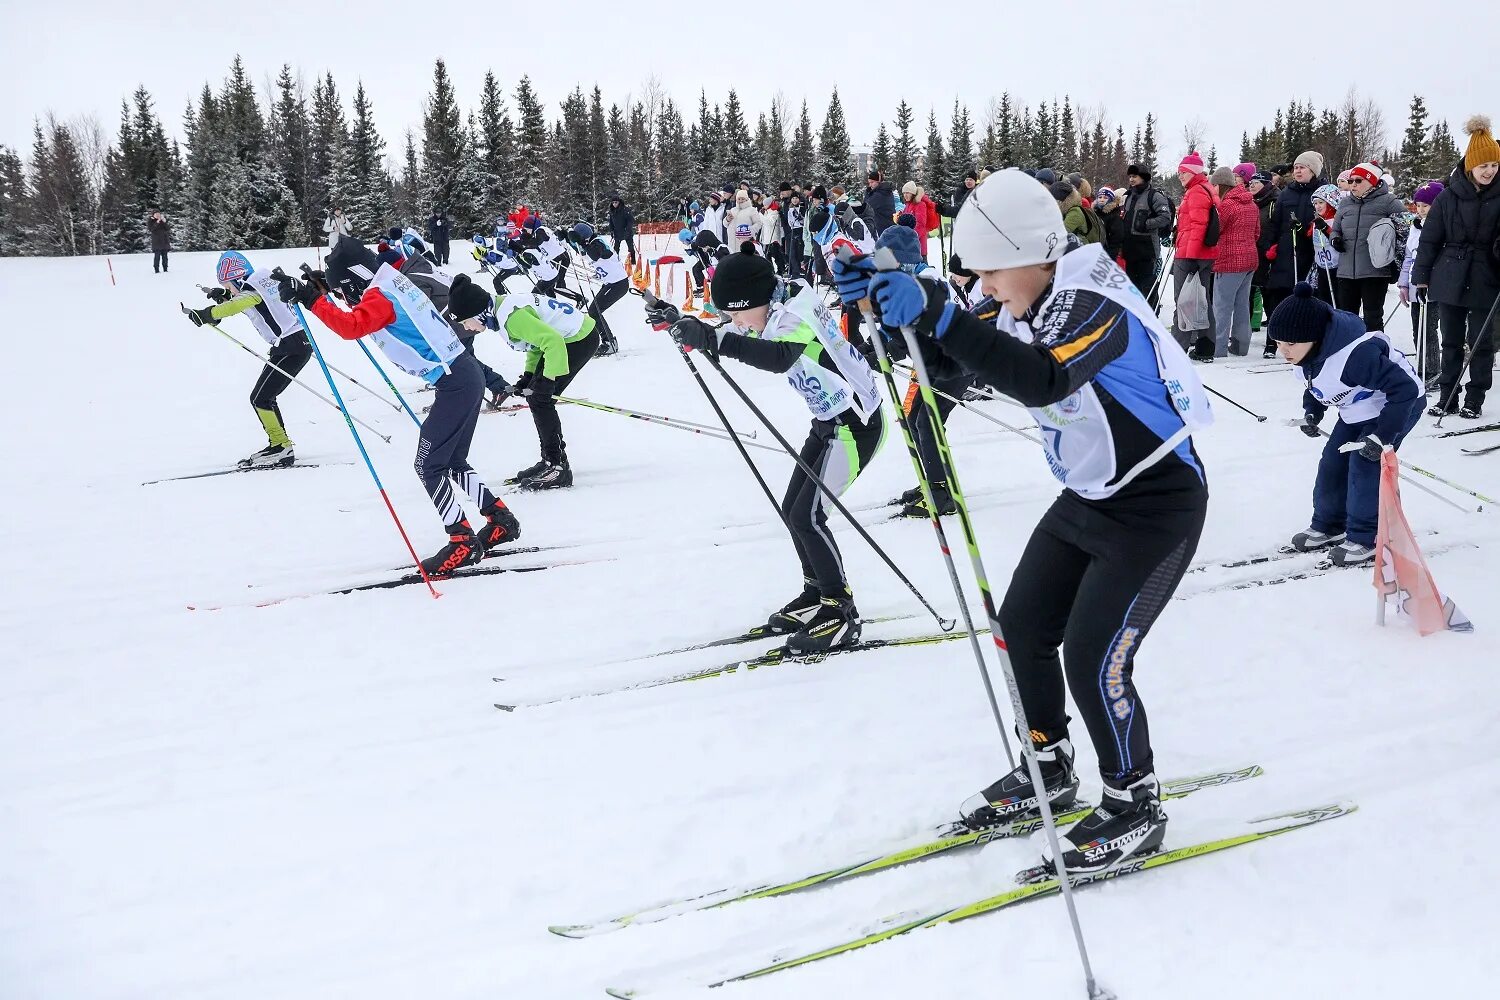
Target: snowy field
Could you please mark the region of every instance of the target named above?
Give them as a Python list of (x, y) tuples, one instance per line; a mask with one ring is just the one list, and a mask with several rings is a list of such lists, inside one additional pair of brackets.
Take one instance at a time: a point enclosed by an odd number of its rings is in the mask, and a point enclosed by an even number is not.
[[(98, 259), (0, 261), (15, 361), (0, 408), (9, 432), (0, 534), (9, 575), (0, 620), (0, 995), (7, 999), (582, 998), (622, 984), (665, 998), (706, 995), (700, 984), (775, 952), (830, 944), (889, 914), (986, 897), (1037, 856), (1034, 844), (1012, 841), (783, 899), (749, 902), (577, 942), (545, 930), (700, 891), (816, 871), (921, 834), (1004, 769), (998, 738), (966, 643), (860, 653), (827, 661), (502, 713), (491, 704), (618, 684), (733, 659), (772, 643), (627, 662), (633, 656), (731, 633), (760, 620), (800, 586), (791, 544), (729, 444), (575, 407), (561, 408), (578, 485), (569, 491), (513, 497), (525, 544), (571, 546), (512, 560), (577, 564), (445, 583), (436, 602), (419, 587), (253, 604), (372, 578), (407, 557), (339, 416), (293, 386), (280, 401), (300, 459), (324, 467), (142, 485), (144, 481), (227, 466), (265, 443), (247, 399), (257, 366), (211, 330), (193, 328), (177, 311), (212, 274), (214, 255), (182, 254), (158, 277), (145, 257)], [(1483, 832), (1500, 820), (1500, 717), (1491, 631), (1500, 626), (1496, 512), (1462, 513), (1408, 487), (1404, 502), (1439, 583), (1477, 624), (1475, 634), (1421, 637), (1407, 624), (1377, 629), (1367, 570), (1254, 589), (1212, 589), (1233, 580), (1284, 575), (1287, 564), (1191, 574), (1147, 643), (1137, 667), (1163, 778), (1260, 763), (1265, 776), (1169, 804), (1168, 846), (1236, 830), (1250, 817), (1350, 798), (1360, 811), (1339, 821), (1078, 893), (1099, 978), (1127, 1000), (1483, 996), (1500, 865)], [(732, 998), (1083, 997), (1083, 984), (1061, 903), (1053, 898), (714, 992)], [(1296, 380), (1217, 364), (1200, 370), (1208, 383), (1272, 417), (1261, 425), (1225, 404), (1199, 441), (1213, 493), (1199, 563), (1266, 553), (1306, 524), (1319, 446), (1280, 422), (1301, 413)], [(991, 576), (1002, 591), (1032, 527), (1058, 490), (1036, 446), (960, 410), (949, 423)], [(591, 363), (570, 393), (711, 424), (715, 417), (665, 336), (649, 331), (633, 295), (610, 313), (623, 352)], [(944, 613), (957, 609), (927, 523), (887, 521), (877, 505), (912, 484), (908, 458), (896, 433), (846, 500)], [(411, 469), (415, 430), (404, 416), (346, 389), (353, 410), (394, 440), (365, 439), (419, 552), (435, 551), (443, 533)], [(930, 632), (931, 620), (845, 524), (838, 530), (862, 614), (912, 616), (867, 628), (866, 637)], [(1437, 440), (1425, 417), (1401, 457), (1500, 496), (1500, 459), (1459, 453), (1496, 435)], [(525, 413), (483, 415), (471, 461), (493, 485), (536, 459), (536, 437)], [(730, 363), (730, 371), (798, 444), (807, 412), (783, 380)], [(330, 360), (364, 380), (372, 374), (355, 346), (322, 336)], [(514, 378), (522, 358), (484, 334), (479, 353)], [(1077, 725), (1085, 796), (1098, 795), (1092, 752)], [(753, 450), (778, 493), (791, 461)], [(710, 372), (731, 419), (748, 431), (754, 420)], [(311, 251), (250, 254), (257, 264), (313, 262)], [(1024, 424), (1022, 410), (993, 401), (985, 411)], [(230, 319), (224, 329), (259, 345), (247, 321)]]

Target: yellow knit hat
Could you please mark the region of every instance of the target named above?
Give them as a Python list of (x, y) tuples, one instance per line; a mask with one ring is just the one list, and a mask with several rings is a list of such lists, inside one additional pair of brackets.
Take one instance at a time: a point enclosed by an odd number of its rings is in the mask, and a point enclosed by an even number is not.
[(1470, 137), (1464, 157), (1464, 170), (1471, 173), (1478, 165), (1491, 162), (1500, 162), (1500, 145), (1493, 136), (1491, 128), (1491, 119), (1482, 115), (1474, 115), (1466, 121), (1464, 128)]

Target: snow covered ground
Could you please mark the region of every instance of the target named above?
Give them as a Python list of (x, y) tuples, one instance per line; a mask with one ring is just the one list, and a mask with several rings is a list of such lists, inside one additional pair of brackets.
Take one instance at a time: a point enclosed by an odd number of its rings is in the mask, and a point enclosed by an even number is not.
[[(0, 621), (0, 996), (31, 998), (580, 998), (617, 984), (661, 986), (660, 996), (702, 996), (692, 984), (774, 947), (828, 944), (889, 913), (990, 895), (1036, 853), (1014, 841), (785, 899), (747, 903), (578, 942), (548, 935), (546, 925), (598, 918), (678, 895), (824, 868), (921, 832), (998, 774), (1004, 759), (966, 643), (881, 652), (503, 714), (491, 705), (732, 660), (734, 649), (625, 663), (629, 657), (726, 633), (758, 621), (799, 586), (792, 548), (729, 444), (570, 406), (561, 410), (578, 481), (571, 491), (513, 498), (527, 544), (560, 545), (573, 566), (445, 583), (436, 602), (417, 587), (249, 606), (403, 565), (406, 554), (338, 416), (293, 387), (281, 402), (301, 459), (343, 465), (143, 486), (142, 481), (225, 466), (263, 444), (246, 398), (257, 369), (238, 349), (177, 313), (212, 274), (213, 255), (179, 254), (162, 277), (141, 257), (87, 260), (0, 260), (15, 368), (0, 401), (7, 438), (0, 538), (8, 574)], [(1138, 672), (1164, 777), (1259, 762), (1266, 775), (1171, 805), (1170, 844), (1261, 814), (1349, 798), (1361, 809), (1338, 822), (1078, 893), (1099, 977), (1129, 1000), (1474, 994), (1493, 943), (1496, 858), (1485, 833), (1500, 819), (1492, 629), (1500, 625), (1496, 513), (1464, 514), (1407, 488), (1406, 511), (1431, 551), (1433, 572), (1478, 630), (1421, 639), (1409, 626), (1375, 627), (1368, 572), (1203, 594), (1231, 570), (1191, 575), (1143, 651)], [(1052, 899), (723, 990), (725, 998), (1083, 996), (1083, 986), (1061, 905)], [(1205, 381), (1273, 418), (1260, 425), (1227, 405), (1199, 442), (1213, 493), (1200, 563), (1266, 552), (1305, 524), (1319, 446), (1278, 421), (1300, 413), (1296, 381), (1213, 365)], [(1057, 490), (1036, 447), (961, 411), (950, 425), (992, 579), (1003, 588), (1031, 528)], [(712, 423), (713, 414), (664, 336), (648, 331), (633, 296), (611, 312), (624, 351), (591, 364), (571, 390), (587, 398)], [(395, 439), (365, 439), (419, 551), (434, 551), (442, 532), (410, 468), (415, 434), (407, 418), (346, 389), (354, 411)], [(839, 533), (863, 613), (915, 617), (869, 628), (869, 637), (931, 630), (913, 600), (845, 525)], [(947, 614), (956, 607), (929, 526), (866, 511), (867, 526)], [(1493, 435), (1436, 441), (1425, 418), (1402, 457), (1500, 496), (1500, 461), (1458, 452)], [(472, 462), (493, 484), (536, 458), (535, 436), (525, 413), (482, 416)], [(909, 462), (896, 435), (846, 501), (875, 505), (910, 485)], [(780, 379), (732, 365), (731, 372), (799, 443), (806, 411)], [(330, 359), (363, 379), (369, 368), (354, 346), (323, 336)], [(479, 352), (513, 376), (521, 359), (488, 336)], [(752, 451), (778, 491), (791, 462)], [(312, 261), (308, 251), (250, 255), (258, 263)], [(749, 431), (753, 418), (723, 389), (730, 418)], [(989, 402), (989, 413), (1024, 423), (1022, 410)], [(230, 319), (224, 328), (258, 345), (247, 322)]]

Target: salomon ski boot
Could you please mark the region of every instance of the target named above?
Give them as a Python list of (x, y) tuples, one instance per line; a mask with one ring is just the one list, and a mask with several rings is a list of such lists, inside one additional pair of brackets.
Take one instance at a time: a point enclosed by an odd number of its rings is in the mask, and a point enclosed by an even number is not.
[(434, 555), (422, 561), (421, 566), (432, 579), (442, 579), (452, 575), (457, 569), (479, 563), (485, 551), (465, 518), (448, 527), (449, 540), (447, 544)]
[[(969, 829), (980, 830), (1020, 819), (1039, 816), (1040, 809), (1026, 760), (1022, 759), (1013, 770), (979, 793), (969, 798), (960, 807), (961, 820)], [(1033, 742), (1033, 748), (1046, 792), (1047, 800), (1053, 807), (1066, 808), (1075, 801), (1080, 783), (1074, 771), (1072, 744), (1066, 737), (1050, 743)]]
[(790, 653), (800, 655), (824, 652), (857, 644), (862, 634), (862, 627), (851, 597), (822, 597), (818, 608), (802, 628), (786, 641), (785, 648)]
[[(1106, 781), (1100, 804), (1059, 837), (1064, 869), (1071, 874), (1091, 874), (1111, 869), (1132, 858), (1156, 852), (1163, 842), (1167, 818), (1161, 807), (1159, 785), (1154, 774), (1147, 774), (1122, 787)], [(1044, 864), (1056, 869), (1048, 844), (1043, 847)]]
[(237, 463), (238, 467), (247, 469), (257, 468), (284, 467), (294, 465), (295, 457), (292, 444), (286, 445), (270, 445)]

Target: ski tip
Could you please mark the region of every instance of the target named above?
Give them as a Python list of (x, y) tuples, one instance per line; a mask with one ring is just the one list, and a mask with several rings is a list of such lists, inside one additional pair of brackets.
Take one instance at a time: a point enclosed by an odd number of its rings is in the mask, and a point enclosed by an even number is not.
[(495, 708), (508, 713), (514, 713), (517, 706), (495, 703), (494, 706)]
[(639, 995), (638, 991), (626, 988), (614, 987), (607, 987), (605, 992), (608, 996), (622, 1000), (632, 1000)]
[(588, 925), (550, 925), (546, 928), (550, 933), (562, 937), (572, 939), (580, 939), (587, 936)]
[(1295, 820), (1317, 821), (1347, 815), (1358, 810), (1358, 804), (1352, 801), (1338, 801), (1315, 807), (1289, 811), (1257, 817), (1249, 821), (1252, 824), (1273, 823), (1278, 821)]

